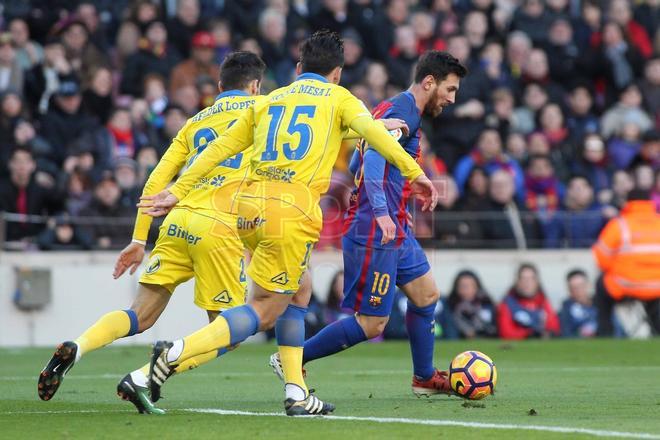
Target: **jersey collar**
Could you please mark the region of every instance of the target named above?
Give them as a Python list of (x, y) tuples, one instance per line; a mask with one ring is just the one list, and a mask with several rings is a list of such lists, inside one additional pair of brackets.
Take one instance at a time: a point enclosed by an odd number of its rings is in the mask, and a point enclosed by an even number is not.
[(328, 80), (324, 77), (320, 75), (315, 73), (308, 72), (300, 75), (296, 78), (296, 81), (301, 80), (309, 80), (309, 79), (313, 80), (317, 80), (328, 84)]
[(234, 89), (226, 91), (225, 91), (216, 96), (216, 100), (227, 97), (242, 96), (249, 96), (248, 93), (242, 90)]

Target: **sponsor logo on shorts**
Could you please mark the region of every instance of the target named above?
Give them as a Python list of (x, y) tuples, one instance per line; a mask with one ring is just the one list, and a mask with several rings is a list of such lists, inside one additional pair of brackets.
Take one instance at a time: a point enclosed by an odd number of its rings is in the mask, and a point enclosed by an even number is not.
[(274, 181), (280, 181), (290, 183), (292, 179), (296, 172), (290, 169), (286, 169), (273, 166), (270, 166), (265, 169), (258, 169), (255, 171), (257, 175), (262, 176), (269, 180)]
[(375, 308), (381, 306), (382, 302), (382, 298), (379, 296), (370, 295), (369, 302), (370, 306)]
[(202, 237), (192, 234), (187, 231), (176, 224), (173, 223), (168, 226), (167, 235), (173, 237), (182, 239), (192, 245), (196, 245)]
[(212, 299), (214, 300), (212, 301), (226, 304), (230, 303), (231, 299), (231, 297), (228, 291), (224, 290), (221, 292)]
[(159, 256), (157, 255), (153, 255), (149, 261), (146, 271), (147, 274), (152, 274), (156, 272), (160, 269), (161, 265), (161, 261)]
[(277, 283), (278, 284), (285, 285), (289, 282), (288, 276), (286, 272), (283, 272), (271, 278), (271, 282)]
[(257, 216), (253, 219), (248, 219), (244, 217), (239, 216), (237, 220), (237, 229), (253, 229), (263, 225), (267, 220)]

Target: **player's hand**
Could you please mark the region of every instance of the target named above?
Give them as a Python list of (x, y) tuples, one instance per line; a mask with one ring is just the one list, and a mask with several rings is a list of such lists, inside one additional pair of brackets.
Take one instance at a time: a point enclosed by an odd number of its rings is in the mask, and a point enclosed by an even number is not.
[(409, 132), (409, 128), (404, 120), (397, 118), (389, 118), (387, 119), (381, 119), (382, 123), (388, 131), (399, 129), (401, 129), (406, 137)]
[(143, 260), (145, 253), (145, 247), (138, 243), (132, 242), (122, 250), (116, 261), (113, 273), (113, 278), (117, 279), (122, 276), (130, 266), (130, 274), (133, 275)]
[(164, 190), (157, 194), (149, 196), (141, 196), (140, 201), (137, 205), (137, 207), (143, 209), (145, 214), (155, 217), (166, 215), (179, 201), (176, 196), (175, 196), (167, 190)]
[(412, 194), (416, 196), (417, 199), (422, 200), (423, 204), (422, 207), (422, 211), (433, 211), (438, 202), (439, 195), (435, 187), (425, 174), (422, 174), (411, 183)]
[(395, 238), (396, 234), (396, 226), (395, 224), (389, 215), (381, 215), (383, 216), (376, 217), (376, 221), (382, 233), (382, 237), (381, 244), (385, 244), (391, 241)]

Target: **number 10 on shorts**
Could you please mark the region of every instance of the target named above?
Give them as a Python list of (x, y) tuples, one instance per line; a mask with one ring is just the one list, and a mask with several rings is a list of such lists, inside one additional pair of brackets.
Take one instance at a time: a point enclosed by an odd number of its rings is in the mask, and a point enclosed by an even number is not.
[(374, 271), (374, 279), (371, 291), (372, 294), (377, 293), (382, 296), (386, 295), (388, 291), (390, 283), (390, 275), (386, 273), (380, 274), (382, 273)]

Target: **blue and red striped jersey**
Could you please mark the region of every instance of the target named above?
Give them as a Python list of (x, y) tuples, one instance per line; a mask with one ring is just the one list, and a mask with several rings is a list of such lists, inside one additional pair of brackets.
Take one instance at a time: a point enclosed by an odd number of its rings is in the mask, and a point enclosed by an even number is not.
[[(385, 246), (398, 246), (408, 232), (407, 213), (410, 190), (409, 184), (396, 167), (386, 162), (381, 155), (362, 141), (357, 147), (352, 159), (350, 168), (354, 175), (355, 186), (351, 194), (349, 207), (344, 218), (344, 235), (359, 243), (370, 243), (380, 246), (381, 232), (375, 222), (375, 217), (388, 213), (397, 226), (397, 239)], [(402, 146), (414, 159), (420, 155), (419, 141), (420, 135), (421, 115), (416, 105), (414, 96), (410, 92), (406, 91), (380, 103), (372, 112), (375, 119), (398, 118), (404, 120), (410, 129), (407, 135), (397, 131), (393, 134)]]

